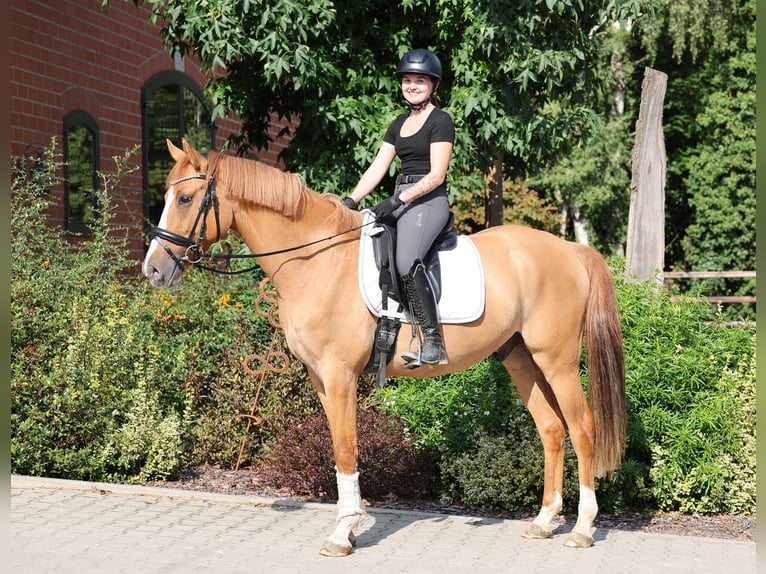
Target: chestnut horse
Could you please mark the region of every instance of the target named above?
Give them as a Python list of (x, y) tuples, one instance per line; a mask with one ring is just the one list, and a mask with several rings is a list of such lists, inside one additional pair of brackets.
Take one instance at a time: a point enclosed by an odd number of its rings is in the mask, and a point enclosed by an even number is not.
[[(212, 152), (206, 158), (184, 140), (182, 150), (167, 140), (175, 165), (168, 176), (164, 210), (143, 263), (143, 273), (154, 286), (172, 287), (180, 282), (183, 268), (198, 261), (205, 249), (232, 228), (241, 236), (278, 292), (280, 320), (290, 351), (305, 364), (329, 423), (338, 480), (337, 523), (319, 551), (326, 556), (346, 556), (355, 542), (354, 531), (364, 513), (357, 472), (356, 383), (370, 357), (377, 320), (366, 308), (358, 287), (357, 268), (363, 213), (347, 209), (335, 195), (315, 193), (304, 186), (299, 177), (255, 161)], [(567, 429), (578, 461), (579, 501), (577, 520), (564, 545), (585, 548), (593, 544), (593, 523), (598, 511), (594, 480), (619, 468), (625, 451), (626, 421), (623, 344), (614, 286), (608, 266), (601, 255), (591, 248), (561, 239), (549, 233), (513, 224), (488, 228), (469, 236), (479, 252), (485, 274), (485, 312), (471, 323), (441, 325), (449, 363), (406, 370), (401, 355), (408, 347), (410, 333), (401, 333), (387, 375), (433, 377), (465, 369), (493, 354), (503, 363), (534, 420), (544, 448), (544, 488), (541, 509), (522, 535), (529, 538), (550, 538), (553, 533), (552, 521), (562, 509), (564, 442)], [(582, 388), (579, 370), (584, 335), (587, 339), (588, 400)]]

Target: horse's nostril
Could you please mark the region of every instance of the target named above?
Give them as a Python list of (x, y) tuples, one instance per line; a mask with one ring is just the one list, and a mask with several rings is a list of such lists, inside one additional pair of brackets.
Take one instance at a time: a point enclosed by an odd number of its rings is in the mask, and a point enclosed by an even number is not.
[(142, 273), (147, 279), (151, 279), (157, 276), (159, 273), (158, 269), (153, 265), (147, 261), (144, 261), (142, 268)]

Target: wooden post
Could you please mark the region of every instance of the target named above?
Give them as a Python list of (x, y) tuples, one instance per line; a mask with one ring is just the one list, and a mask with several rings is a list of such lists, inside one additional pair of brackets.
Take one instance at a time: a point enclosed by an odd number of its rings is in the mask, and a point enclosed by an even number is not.
[(666, 163), (662, 119), (663, 104), (667, 83), (667, 74), (647, 67), (642, 86), (642, 94), (632, 161), (632, 178), (626, 254), (626, 272), (629, 278), (641, 281), (653, 279), (661, 285), (663, 281), (664, 255), (664, 216)]

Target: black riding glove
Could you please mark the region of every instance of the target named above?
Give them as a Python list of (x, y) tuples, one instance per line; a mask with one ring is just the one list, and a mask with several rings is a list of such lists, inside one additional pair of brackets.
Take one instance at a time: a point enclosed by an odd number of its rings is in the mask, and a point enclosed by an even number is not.
[(357, 209), (358, 205), (356, 201), (350, 196), (348, 196), (342, 200), (343, 204), (350, 209), (355, 210)]
[(399, 207), (404, 204), (397, 196), (390, 196), (371, 208), (371, 210), (375, 215), (377, 220), (392, 214)]

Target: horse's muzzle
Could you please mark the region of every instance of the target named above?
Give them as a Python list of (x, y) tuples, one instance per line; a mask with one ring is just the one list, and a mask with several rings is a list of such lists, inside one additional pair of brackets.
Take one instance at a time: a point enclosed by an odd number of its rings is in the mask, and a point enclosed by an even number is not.
[(167, 247), (154, 240), (152, 242), (142, 265), (142, 273), (154, 287), (172, 287), (178, 285), (182, 279), (182, 274), (184, 266), (180, 259), (170, 252), (168, 253), (168, 257), (163, 257), (161, 251), (155, 248), (159, 245), (169, 251)]

